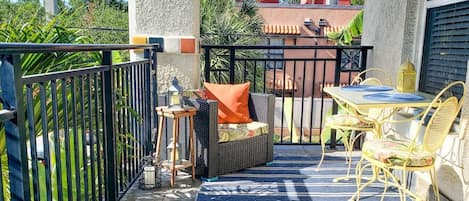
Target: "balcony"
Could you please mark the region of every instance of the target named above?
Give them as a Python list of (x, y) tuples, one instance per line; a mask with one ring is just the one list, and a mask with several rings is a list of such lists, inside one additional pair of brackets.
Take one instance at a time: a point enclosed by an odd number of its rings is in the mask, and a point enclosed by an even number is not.
[[(9, 170), (9, 175), (2, 177), (2, 185), (10, 188), (0, 194), (6, 201), (10, 197), (14, 200), (118, 200), (163, 199), (170, 198), (192, 200), (200, 189), (200, 196), (207, 198), (223, 192), (215, 186), (206, 185), (199, 189), (200, 181), (193, 182), (183, 178), (177, 191), (161, 188), (149, 191), (137, 190), (145, 166), (151, 164), (155, 145), (155, 133), (157, 118), (153, 108), (162, 103), (157, 93), (157, 45), (120, 45), (0, 44), (0, 55), (2, 59), (2, 91), (1, 134), (6, 137), (6, 148), (8, 155), (8, 163), (1, 162), (2, 167)], [(210, 82), (235, 83), (250, 81), (253, 85), (251, 92), (276, 93), (274, 162), (269, 165), (252, 168), (221, 177), (221, 181), (226, 181), (230, 192), (245, 182), (253, 182), (260, 177), (270, 177), (261, 172), (281, 172), (285, 164), (295, 164), (285, 169), (289, 173), (272, 182), (277, 186), (265, 186), (261, 189), (264, 195), (273, 199), (278, 193), (295, 192), (292, 198), (319, 199), (310, 193), (318, 190), (318, 195), (334, 197), (338, 193), (342, 193), (339, 199), (350, 196), (354, 193), (353, 182), (341, 183), (330, 182), (334, 176), (345, 175), (344, 152), (328, 152), (322, 172), (313, 171), (319, 158), (319, 138), (323, 124), (322, 120), (328, 113), (338, 111), (331, 98), (322, 93), (323, 86), (348, 84), (358, 72), (366, 69), (366, 58), (372, 46), (222, 46), (204, 45), (205, 80)], [(46, 55), (52, 53), (95, 53), (101, 60), (96, 66), (84, 66), (65, 71), (26, 75), (21, 72), (21, 59), (27, 55)], [(112, 63), (112, 51), (142, 49), (147, 52), (145, 59), (120, 63)], [(230, 64), (225, 68), (217, 68), (210, 65), (214, 56), (227, 58)], [(262, 54), (271, 49), (282, 49), (286, 56), (282, 58), (270, 58)], [(341, 150), (342, 146), (335, 146), (340, 136), (331, 131), (328, 148)], [(367, 192), (371, 200), (380, 199), (380, 190)], [(327, 56), (305, 57), (304, 53), (314, 53)], [(255, 52), (256, 57), (242, 57), (247, 52)], [(281, 69), (271, 68), (281, 62)], [(290, 79), (292, 86), (286, 85), (286, 78)], [(395, 192), (391, 192), (391, 199), (397, 198)], [(163, 139), (170, 139), (166, 131)], [(255, 175), (251, 179), (243, 177), (247, 175)], [(327, 189), (332, 190), (328, 193), (319, 193)], [(188, 128), (183, 123), (182, 130)], [(163, 153), (164, 159), (169, 153)], [(181, 153), (188, 153), (183, 149)]]

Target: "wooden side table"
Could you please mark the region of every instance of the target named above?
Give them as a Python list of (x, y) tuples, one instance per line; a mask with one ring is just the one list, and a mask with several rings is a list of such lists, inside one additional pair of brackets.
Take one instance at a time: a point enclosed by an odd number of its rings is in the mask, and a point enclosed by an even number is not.
[(170, 157), (173, 159), (171, 160), (162, 161), (162, 167), (167, 168), (171, 170), (171, 178), (170, 183), (171, 187), (174, 187), (175, 179), (176, 174), (179, 169), (183, 169), (185, 168), (192, 167), (192, 179), (195, 180), (195, 153), (194, 146), (193, 123), (193, 117), (196, 113), (197, 109), (193, 107), (175, 108), (176, 109), (170, 108), (166, 106), (156, 108), (157, 113), (160, 117), (159, 122), (159, 126), (157, 138), (156, 155), (156, 162), (159, 162), (159, 155), (161, 144), (163, 130), (163, 126), (165, 118), (171, 118), (174, 120), (173, 125), (173, 145), (172, 145), (174, 149), (178, 149), (175, 147), (179, 140), (179, 119), (183, 117), (189, 117), (190, 131), (189, 137), (190, 155), (190, 161), (185, 160), (181, 160), (181, 164), (176, 164), (176, 154), (172, 154)]

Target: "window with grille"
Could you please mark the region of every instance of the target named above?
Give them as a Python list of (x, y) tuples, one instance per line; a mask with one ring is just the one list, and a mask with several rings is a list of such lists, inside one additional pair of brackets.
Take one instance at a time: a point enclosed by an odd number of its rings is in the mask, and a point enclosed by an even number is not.
[[(426, 23), (422, 62), (419, 86), (419, 90), (429, 93), (435, 94), (443, 88), (449, 83), (457, 80), (466, 81), (466, 76), (469, 59), (469, 0), (463, 2), (437, 7), (427, 9)], [(462, 91), (454, 92), (461, 94)]]

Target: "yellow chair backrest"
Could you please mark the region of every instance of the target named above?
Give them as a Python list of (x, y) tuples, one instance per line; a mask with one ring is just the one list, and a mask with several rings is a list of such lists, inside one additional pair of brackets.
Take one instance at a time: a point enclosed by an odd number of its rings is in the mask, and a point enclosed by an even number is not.
[[(386, 78), (386, 72), (380, 68), (370, 68), (360, 72), (360, 73), (355, 76), (351, 83), (351, 85), (355, 85), (359, 84), (364, 85), (381, 85), (385, 84), (379, 77)], [(372, 77), (364, 78), (366, 73), (371, 73), (376, 77)], [(378, 77), (377, 75), (379, 75), (380, 76)]]
[[(447, 86), (437, 94), (431, 104), (426, 110), (420, 122), (422, 126), (431, 114), (431, 118), (428, 121), (422, 141), (422, 146), (425, 151), (434, 152), (439, 149), (442, 145), (451, 128), (453, 123), (461, 109), (465, 94), (467, 90), (464, 82), (458, 81), (452, 83)], [(449, 89), (454, 87), (457, 85), (461, 85), (463, 89), (462, 97), (458, 101), (458, 97), (452, 96), (444, 100), (443, 99), (443, 95), (448, 92)]]

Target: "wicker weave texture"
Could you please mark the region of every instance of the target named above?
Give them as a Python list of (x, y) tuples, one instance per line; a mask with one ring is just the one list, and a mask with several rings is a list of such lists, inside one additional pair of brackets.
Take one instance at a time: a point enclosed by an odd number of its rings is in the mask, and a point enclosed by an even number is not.
[(256, 121), (264, 122), (269, 124), (269, 133), (263, 134), (259, 136), (247, 139), (236, 141), (222, 143), (218, 143), (217, 120), (218, 107), (217, 102), (209, 100), (187, 100), (186, 104), (196, 107), (199, 109), (194, 119), (194, 127), (196, 139), (196, 176), (213, 177), (246, 168), (265, 163), (272, 160), (273, 150), (273, 124), (274, 96), (267, 94), (257, 94), (251, 93), (249, 100), (249, 107), (251, 118)]

